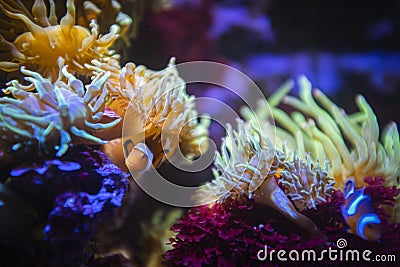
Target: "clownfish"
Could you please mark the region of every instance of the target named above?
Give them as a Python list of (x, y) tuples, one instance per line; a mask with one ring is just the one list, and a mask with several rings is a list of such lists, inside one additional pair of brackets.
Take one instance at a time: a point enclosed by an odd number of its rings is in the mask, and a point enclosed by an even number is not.
[(382, 230), (381, 222), (379, 218), (375, 213), (372, 206), (371, 196), (364, 194), (364, 188), (355, 190), (354, 180), (351, 179), (346, 182), (344, 189), (344, 193), (345, 203), (341, 207), (342, 215), (348, 225), (348, 232), (355, 234), (366, 240), (377, 241), (381, 238), (381, 234)]

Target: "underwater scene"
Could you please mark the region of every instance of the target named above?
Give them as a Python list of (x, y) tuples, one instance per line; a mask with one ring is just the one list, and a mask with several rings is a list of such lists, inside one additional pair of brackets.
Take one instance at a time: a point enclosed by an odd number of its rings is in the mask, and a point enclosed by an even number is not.
[(224, 266), (400, 266), (400, 141), (398, 125), (400, 117), (400, 2), (395, 0), (372, 1), (199, 0), (0, 0), (0, 266), (91, 266), (95, 267)]

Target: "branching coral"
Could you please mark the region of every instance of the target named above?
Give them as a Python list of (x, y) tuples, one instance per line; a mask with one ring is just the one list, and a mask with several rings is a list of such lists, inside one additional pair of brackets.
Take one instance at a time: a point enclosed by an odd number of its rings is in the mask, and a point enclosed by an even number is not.
[[(106, 64), (97, 61), (93, 61), (94, 66), (90, 67), (97, 73), (104, 71), (111, 71), (111, 76), (105, 83), (111, 99), (107, 107), (113, 109), (119, 116), (129, 118), (124, 120), (124, 127), (133, 132), (143, 129), (143, 135), (154, 156), (153, 164), (157, 165), (175, 152), (181, 144), (183, 153), (190, 158), (200, 155), (206, 148), (207, 143), (203, 142), (208, 136), (209, 118), (204, 118), (198, 123), (198, 114), (195, 108), (194, 96), (187, 96), (185, 83), (179, 75), (174, 63), (175, 59), (173, 58), (166, 69), (157, 72), (141, 66), (136, 66), (132, 63), (128, 63), (121, 69), (116, 61), (111, 61)], [(145, 140), (134, 140), (135, 145)]]
[(60, 56), (69, 66), (71, 71), (86, 75), (91, 74), (85, 67), (85, 63), (89, 63), (94, 59), (102, 61), (108, 61), (111, 57), (119, 58), (109, 48), (118, 37), (119, 25), (111, 25), (109, 33), (99, 37), (99, 25), (93, 20), (90, 24), (91, 32), (86, 28), (75, 25), (75, 8), (73, 0), (68, 0), (66, 5), (67, 12), (58, 25), (54, 2), (50, 0), (50, 15), (47, 17), (47, 10), (46, 6), (42, 0), (36, 0), (32, 8), (32, 14), (29, 13), (24, 5), (19, 1), (14, 2), (8, 1), (0, 1), (0, 9), (11, 21), (2, 21), (2, 23), (10, 26), (10, 33), (6, 34), (0, 35), (0, 49), (4, 51), (0, 58), (0, 69), (8, 72), (17, 71), (22, 66), (36, 71), (46, 78), (50, 78), (54, 82), (58, 77), (59, 69), (58, 60)]
[(14, 151), (22, 147), (21, 141), (36, 139), (43, 150), (52, 153), (54, 149), (48, 145), (53, 143), (48, 140), (58, 136), (59, 140), (54, 148), (57, 156), (62, 156), (68, 149), (70, 144), (77, 141), (94, 144), (102, 144), (106, 142), (91, 134), (95, 132), (111, 128), (119, 122), (120, 118), (105, 124), (99, 122), (103, 115), (107, 94), (104, 84), (110, 73), (100, 73), (85, 89), (83, 83), (67, 71), (67, 67), (65, 65), (59, 78), (65, 77), (68, 82), (59, 81), (52, 83), (38, 73), (21, 68), (21, 72), (26, 75), (25, 80), (31, 83), (28, 87), (33, 87), (38, 93), (27, 92), (25, 86), (14, 80), (10, 82), (10, 86), (3, 90), (10, 92), (14, 98), (0, 97), (0, 128), (3, 141), (2, 146), (11, 145)]
[[(372, 109), (361, 95), (357, 97), (356, 102), (360, 110), (358, 113), (348, 115), (319, 90), (312, 91), (312, 85), (303, 75), (299, 79), (300, 93), (300, 98), (286, 95), (292, 87), (292, 83), (288, 83), (269, 100), (274, 118), (283, 128), (277, 128), (277, 143), (286, 142), (289, 149), (298, 151), (299, 159), (305, 159), (307, 152), (311, 152), (312, 161), (324, 162), (327, 158), (330, 162), (330, 166), (328, 174), (334, 176), (338, 187), (342, 187), (344, 182), (348, 177), (353, 176), (357, 185), (362, 187), (364, 176), (385, 176), (385, 185), (399, 185), (400, 163), (400, 145), (399, 134), (395, 123), (389, 124), (383, 132), (379, 141), (379, 128), (376, 117)], [(263, 122), (264, 128), (269, 128), (268, 115), (262, 110), (266, 107), (260, 107), (254, 114), (245, 109), (243, 114), (249, 121), (256, 118)], [(276, 106), (282, 102), (296, 109), (290, 116)]]

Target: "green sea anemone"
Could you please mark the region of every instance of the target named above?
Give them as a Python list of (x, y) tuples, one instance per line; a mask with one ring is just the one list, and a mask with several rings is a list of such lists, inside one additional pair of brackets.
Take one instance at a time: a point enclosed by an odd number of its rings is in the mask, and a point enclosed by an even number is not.
[[(308, 152), (313, 162), (323, 162), (327, 159), (330, 161), (328, 174), (334, 177), (338, 188), (342, 187), (347, 178), (354, 177), (357, 186), (364, 186), (363, 178), (369, 176), (384, 176), (386, 186), (399, 185), (400, 163), (400, 146), (399, 135), (396, 123), (390, 123), (382, 133), (381, 138), (376, 116), (367, 101), (360, 94), (356, 99), (356, 103), (360, 111), (354, 114), (347, 115), (345, 111), (337, 106), (324, 94), (319, 90), (312, 91), (312, 86), (309, 80), (304, 76), (300, 76), (298, 80), (299, 88), (299, 98), (287, 95), (292, 88), (294, 83), (290, 81), (284, 84), (268, 101), (272, 111), (273, 118), (268, 117), (264, 106), (260, 106), (254, 113), (245, 108), (241, 112), (248, 121), (258, 120), (267, 134), (271, 131), (271, 121), (274, 120), (281, 126), (276, 128), (276, 144), (285, 143), (288, 149), (296, 151), (301, 160), (305, 160)], [(289, 115), (277, 106), (281, 103), (287, 104), (296, 110)]]

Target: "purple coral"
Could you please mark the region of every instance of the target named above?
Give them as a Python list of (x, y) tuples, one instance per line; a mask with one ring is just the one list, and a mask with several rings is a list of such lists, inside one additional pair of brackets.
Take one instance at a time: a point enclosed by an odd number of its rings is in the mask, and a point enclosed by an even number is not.
[[(25, 198), (36, 204), (42, 210), (48, 212), (52, 209), (54, 199), (58, 196), (66, 192), (85, 192), (89, 194), (97, 194), (101, 188), (103, 183), (103, 179), (108, 178), (117, 181), (124, 181), (124, 187), (127, 186), (126, 174), (116, 166), (112, 164), (108, 158), (102, 153), (88, 146), (80, 145), (72, 148), (65, 156), (56, 159), (38, 158), (34, 162), (23, 163), (11, 170), (11, 176), (7, 184), (13, 189), (18, 192)], [(75, 169), (70, 167), (75, 165)], [(80, 168), (76, 168), (79, 164)]]
[(36, 251), (43, 262), (50, 265), (59, 266), (75, 266), (81, 263), (87, 263), (92, 260), (94, 247), (91, 241), (103, 222), (115, 214), (121, 206), (128, 187), (128, 175), (112, 163), (104, 154), (93, 148), (84, 145), (80, 145), (70, 149), (66, 155), (56, 160), (46, 159), (37, 159), (34, 163), (22, 164), (12, 170), (7, 185), (35, 207), (42, 218), (42, 222), (36, 226), (35, 232), (38, 236), (35, 241), (43, 251)]

